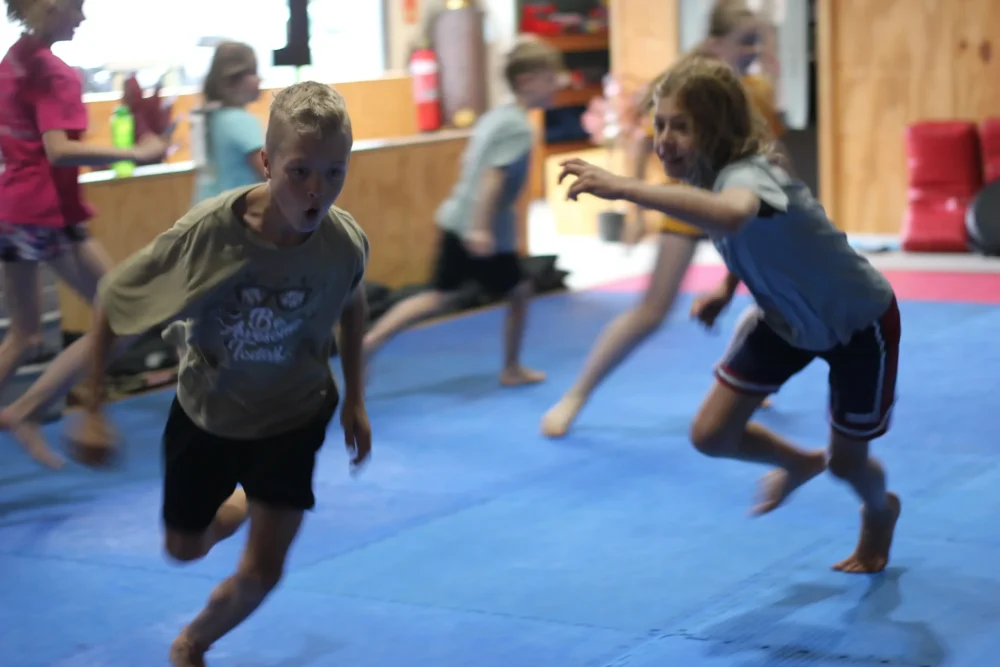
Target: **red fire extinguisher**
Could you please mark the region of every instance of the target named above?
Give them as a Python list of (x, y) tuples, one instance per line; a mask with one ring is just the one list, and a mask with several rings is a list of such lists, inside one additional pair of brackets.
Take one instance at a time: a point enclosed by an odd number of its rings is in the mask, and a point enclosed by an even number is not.
[(442, 124), (442, 116), (440, 102), (438, 61), (434, 52), (425, 44), (413, 52), (410, 59), (409, 67), (413, 88), (413, 97), (417, 113), (417, 126), (420, 131), (427, 132), (438, 130)]

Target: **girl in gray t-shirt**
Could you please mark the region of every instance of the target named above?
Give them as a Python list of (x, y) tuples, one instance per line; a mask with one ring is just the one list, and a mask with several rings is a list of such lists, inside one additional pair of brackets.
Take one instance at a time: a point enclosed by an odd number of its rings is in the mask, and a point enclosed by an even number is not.
[[(848, 244), (807, 188), (767, 159), (768, 148), (744, 88), (729, 67), (697, 55), (680, 61), (656, 89), (656, 151), (668, 175), (684, 185), (653, 185), (615, 175), (578, 159), (565, 161), (561, 178), (575, 176), (567, 195), (573, 199), (584, 193), (607, 199), (623, 199), (696, 225), (710, 234), (728, 269), (736, 278), (694, 301), (692, 315), (710, 327), (730, 301), (739, 280), (745, 284), (758, 304), (753, 317), (716, 368), (717, 381), (702, 404), (691, 428), (693, 445), (704, 454), (767, 464), (775, 468), (764, 477), (755, 515), (773, 511), (799, 487), (826, 470), (849, 484), (863, 502), (861, 537), (854, 553), (833, 567), (848, 573), (873, 573), (885, 569), (900, 508), (899, 498), (887, 490), (883, 466), (869, 455), (869, 443), (887, 432), (894, 400), (900, 335), (900, 315), (890, 283)], [(749, 421), (763, 399), (818, 357), (829, 364), (830, 443), (828, 452), (799, 449), (760, 425)]]

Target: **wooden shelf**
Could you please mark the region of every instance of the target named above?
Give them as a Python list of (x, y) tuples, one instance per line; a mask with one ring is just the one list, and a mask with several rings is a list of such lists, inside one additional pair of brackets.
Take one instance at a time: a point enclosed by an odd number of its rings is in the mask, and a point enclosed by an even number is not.
[(541, 159), (548, 156), (591, 149), (598, 147), (589, 140), (584, 139), (580, 140), (564, 141), (552, 143), (547, 143), (542, 146), (543, 155)]
[(587, 106), (594, 97), (603, 97), (603, 87), (599, 84), (589, 84), (581, 87), (568, 87), (557, 92), (554, 97), (552, 104), (553, 108), (558, 108), (576, 106)]
[(570, 34), (546, 36), (540, 36), (547, 41), (558, 50), (563, 53), (572, 53), (607, 50), (609, 47), (609, 36), (607, 32), (594, 34)]

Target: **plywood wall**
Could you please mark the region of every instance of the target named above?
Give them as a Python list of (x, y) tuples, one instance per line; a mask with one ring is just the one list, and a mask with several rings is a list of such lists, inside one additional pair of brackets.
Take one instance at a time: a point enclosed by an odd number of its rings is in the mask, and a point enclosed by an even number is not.
[[(344, 96), (351, 118), (355, 140), (395, 138), (409, 136), (417, 134), (415, 110), (412, 95), (412, 84), (409, 76), (403, 75), (365, 81), (341, 83), (333, 86)], [(178, 148), (168, 162), (182, 162), (190, 160), (187, 115), (202, 102), (200, 96), (196, 94), (178, 96), (174, 104), (175, 118), (181, 120), (173, 136)], [(89, 125), (85, 140), (96, 144), (110, 145), (110, 116), (119, 102), (115, 101), (87, 102)], [(266, 127), (271, 101), (276, 89), (262, 91), (260, 98), (248, 108)]]
[(907, 124), (926, 119), (965, 119), (977, 121), (1000, 114), (1000, 37), (1000, 1), (988, 0), (817, 0), (818, 61), (819, 79), (820, 180), (824, 203), (842, 229), (852, 232), (891, 234), (898, 233), (905, 207), (907, 180), (904, 135)]
[(645, 86), (674, 62), (679, 54), (678, 0), (612, 0), (610, 4), (611, 46), (611, 64), (613, 72), (627, 89)]

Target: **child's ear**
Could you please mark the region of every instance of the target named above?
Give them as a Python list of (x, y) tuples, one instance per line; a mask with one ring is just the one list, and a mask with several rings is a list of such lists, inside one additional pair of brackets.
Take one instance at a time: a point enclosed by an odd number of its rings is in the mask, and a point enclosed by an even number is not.
[(271, 178), (271, 165), (270, 165), (268, 153), (266, 148), (261, 148), (261, 157), (262, 163), (264, 167), (265, 176), (269, 181)]

